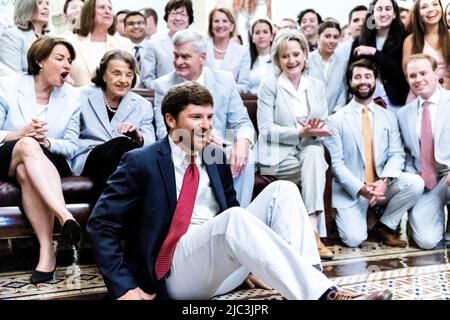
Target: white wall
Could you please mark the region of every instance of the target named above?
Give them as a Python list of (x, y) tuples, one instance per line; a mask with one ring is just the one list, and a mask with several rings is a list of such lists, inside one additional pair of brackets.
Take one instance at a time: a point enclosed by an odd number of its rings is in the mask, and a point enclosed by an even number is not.
[(280, 22), (283, 18), (288, 17), (292, 18), (296, 20), (299, 12), (307, 8), (311, 8), (318, 12), (322, 17), (324, 19), (328, 17), (332, 17), (338, 20), (342, 25), (347, 23), (348, 19), (348, 12), (354, 7), (358, 5), (369, 5), (370, 0), (328, 0), (304, 0), (300, 1), (284, 0), (275, 0), (272, 6), (272, 19), (274, 23)]

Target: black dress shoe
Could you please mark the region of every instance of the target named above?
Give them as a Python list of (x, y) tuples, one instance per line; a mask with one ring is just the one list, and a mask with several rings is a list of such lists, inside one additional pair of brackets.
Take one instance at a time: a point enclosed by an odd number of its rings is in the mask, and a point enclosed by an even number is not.
[(30, 282), (33, 284), (45, 283), (46, 282), (53, 280), (56, 267), (55, 268), (53, 271), (48, 272), (44, 272), (36, 270), (33, 271), (30, 278)]
[(66, 221), (62, 227), (61, 232), (62, 238), (68, 243), (74, 246), (78, 249), (79, 249), (79, 243), (81, 239), (81, 228), (79, 224), (75, 220), (69, 219), (70, 220), (66, 220)]

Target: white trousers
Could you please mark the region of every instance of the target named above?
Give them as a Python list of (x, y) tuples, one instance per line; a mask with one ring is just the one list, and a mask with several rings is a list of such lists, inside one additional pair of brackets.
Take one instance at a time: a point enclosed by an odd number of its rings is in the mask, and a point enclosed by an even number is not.
[(282, 162), (275, 166), (271, 167), (265, 166), (261, 166), (261, 172), (268, 175), (272, 175), (281, 180), (287, 180), (302, 186), (301, 194), (307, 210), (309, 214), (319, 212), (317, 228), (321, 237), (326, 237), (327, 234), (324, 210), (324, 199), (323, 201), (326, 179), (326, 172), (328, 165), (325, 159), (323, 146), (320, 144), (310, 144), (299, 148), (295, 148)]
[(313, 233), (306, 210), (296, 185), (286, 181), (276, 181), (267, 186), (248, 208), (234, 207), (223, 212), (205, 224), (191, 229), (180, 240), (175, 250), (169, 275), (166, 282), (169, 295), (175, 299), (206, 299), (231, 291), (241, 284), (250, 272), (275, 289), (288, 299), (318, 299), (326, 290), (335, 284), (313, 266), (321, 264)]

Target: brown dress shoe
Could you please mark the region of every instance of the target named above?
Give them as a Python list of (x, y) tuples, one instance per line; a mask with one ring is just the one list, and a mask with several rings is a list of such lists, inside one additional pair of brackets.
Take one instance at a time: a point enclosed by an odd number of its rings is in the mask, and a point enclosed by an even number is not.
[(393, 295), (391, 291), (386, 289), (386, 290), (380, 291), (376, 291), (366, 294), (351, 293), (349, 292), (341, 291), (335, 290), (337, 291), (332, 291), (328, 294), (327, 299), (328, 300), (391, 300)]
[(320, 258), (324, 260), (332, 260), (334, 257), (334, 255), (332, 251), (325, 246), (322, 242), (318, 233), (314, 232), (316, 240), (316, 242), (319, 253)]
[(381, 241), (387, 245), (394, 247), (406, 247), (407, 243), (407, 242), (400, 239), (398, 234), (384, 226), (379, 226), (377, 230), (378, 235)]

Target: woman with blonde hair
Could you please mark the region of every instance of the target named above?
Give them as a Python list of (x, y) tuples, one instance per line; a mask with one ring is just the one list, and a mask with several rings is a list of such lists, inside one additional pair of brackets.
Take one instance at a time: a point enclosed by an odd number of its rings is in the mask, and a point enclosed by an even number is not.
[(27, 56), (28, 50), (33, 42), (47, 31), (46, 29), (49, 19), (50, 14), (49, 9), (49, 0), (17, 0), (14, 9), (14, 22), (15, 26), (4, 31), (0, 38), (0, 63), (4, 64), (10, 69), (18, 73), (22, 73), (26, 72), (28, 67)]
[(250, 55), (248, 49), (232, 40), (235, 30), (235, 20), (233, 15), (227, 8), (214, 8), (209, 15), (209, 20), (208, 33), (210, 37), (207, 43), (207, 49), (206, 66), (212, 67), (218, 69), (232, 72), (237, 84), (239, 92), (247, 93), (249, 89), (249, 82), (248, 78), (250, 69)]
[(333, 253), (321, 242), (320, 237), (326, 236), (323, 195), (326, 181), (325, 174), (328, 166), (324, 156), (324, 150), (320, 137), (325, 137), (331, 135), (324, 127), (324, 121), (328, 115), (328, 109), (326, 99), (325, 86), (320, 80), (304, 75), (309, 53), (309, 44), (302, 32), (289, 29), (283, 29), (278, 32), (274, 40), (272, 51), (274, 62), (280, 71), (278, 75), (265, 77), (261, 82), (258, 93), (258, 101), (257, 120), (259, 132), (258, 151), (258, 161), (262, 175), (272, 175), (278, 179), (290, 181), (302, 186), (301, 192), (315, 235), (320, 256), (324, 259), (333, 259)]

